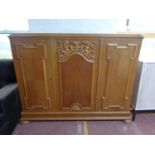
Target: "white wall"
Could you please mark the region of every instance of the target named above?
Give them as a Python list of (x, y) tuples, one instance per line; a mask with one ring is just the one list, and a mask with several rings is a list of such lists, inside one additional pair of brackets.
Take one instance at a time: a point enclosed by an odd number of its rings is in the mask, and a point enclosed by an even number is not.
[(112, 20), (97, 20), (79, 19), (29, 19), (29, 30), (30, 32), (51, 33), (116, 33), (117, 29), (117, 21), (116, 19)]
[(136, 106), (136, 110), (155, 110), (155, 63), (145, 63), (144, 61), (141, 74), (140, 81), (138, 89), (137, 101)]

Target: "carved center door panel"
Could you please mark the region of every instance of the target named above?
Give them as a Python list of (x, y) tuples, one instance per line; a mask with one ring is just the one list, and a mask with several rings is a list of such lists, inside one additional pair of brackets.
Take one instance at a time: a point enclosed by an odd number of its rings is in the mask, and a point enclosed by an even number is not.
[(66, 111), (89, 111), (94, 109), (95, 108), (96, 86), (97, 73), (98, 53), (98, 42), (96, 41), (82, 40), (63, 40), (57, 42), (57, 43), (58, 65), (60, 82), (59, 84), (60, 88), (61, 104), (61, 110)]
[(45, 111), (51, 109), (51, 93), (49, 89), (50, 85), (49, 79), (50, 79), (48, 72), (48, 66), (47, 53), (48, 55), (47, 45), (44, 41), (39, 43), (34, 41), (23, 41), (25, 42), (20, 42), (15, 44), (14, 47), (15, 47), (14, 54), (14, 62), (16, 70), (16, 72), (19, 84), (20, 93), (22, 93), (21, 95), (21, 99), (24, 104), (23, 105), (23, 111), (36, 111), (34, 110), (41, 111)]
[(137, 48), (137, 44), (130, 44), (126, 43), (120, 45), (116, 43), (103, 43), (102, 45), (100, 61), (100, 67), (98, 91), (99, 96), (98, 97), (98, 101), (100, 106), (99, 108), (106, 111), (110, 111), (129, 110), (132, 96), (132, 91), (131, 87), (133, 86), (133, 76), (135, 76), (135, 70), (134, 64), (135, 66), (135, 60), (137, 59), (138, 55)]

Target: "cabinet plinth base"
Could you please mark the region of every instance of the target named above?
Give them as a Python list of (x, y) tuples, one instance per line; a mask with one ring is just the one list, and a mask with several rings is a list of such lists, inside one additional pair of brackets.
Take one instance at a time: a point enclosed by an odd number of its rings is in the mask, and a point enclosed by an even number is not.
[(81, 112), (74, 113), (70, 112), (66, 113), (61, 112), (45, 113), (25, 113), (23, 112), (22, 114), (21, 121), (27, 120), (31, 121), (29, 120), (124, 120), (128, 121), (132, 119), (132, 117), (131, 113), (127, 112), (114, 113), (110, 112), (105, 113), (101, 112), (87, 112), (79, 113)]

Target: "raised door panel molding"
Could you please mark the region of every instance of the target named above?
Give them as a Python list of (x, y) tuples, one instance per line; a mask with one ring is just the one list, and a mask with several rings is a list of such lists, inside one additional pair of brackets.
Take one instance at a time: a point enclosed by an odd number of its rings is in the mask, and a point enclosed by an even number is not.
[(136, 58), (137, 45), (135, 44), (120, 45), (112, 43), (108, 43), (106, 46), (105, 56), (106, 60), (106, 68), (105, 66), (106, 71), (105, 86), (104, 91), (102, 97), (102, 106), (103, 110), (128, 110), (130, 105), (131, 99), (129, 87), (130, 84), (131, 86), (131, 80), (133, 65), (134, 61)]
[(24, 95), (23, 93), (24, 109), (27, 110), (47, 110), (51, 108), (51, 99), (49, 95), (48, 88), (47, 78), (46, 67), (47, 53), (46, 48), (46, 44), (26, 43), (19, 43), (15, 44), (16, 53), (16, 57), (15, 61), (19, 61), (19, 63), (20, 67), (19, 67), (21, 75), (17, 75), (22, 77), (23, 89)]
[(57, 48), (59, 68), (60, 86), (61, 106), (61, 110), (68, 111), (88, 111), (93, 109), (95, 99), (95, 95), (94, 91), (96, 90), (96, 79), (97, 73), (95, 68), (97, 64), (98, 51), (98, 41), (86, 40), (77, 40), (79, 41), (71, 40), (66, 40), (62, 41), (57, 41)]

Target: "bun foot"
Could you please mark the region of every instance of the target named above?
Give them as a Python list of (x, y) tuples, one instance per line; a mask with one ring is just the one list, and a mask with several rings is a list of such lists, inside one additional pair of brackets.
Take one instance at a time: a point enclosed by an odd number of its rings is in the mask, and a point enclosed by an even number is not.
[(124, 123), (131, 123), (133, 121), (131, 120), (123, 120)]
[(30, 121), (20, 121), (20, 124), (26, 124), (30, 123)]

